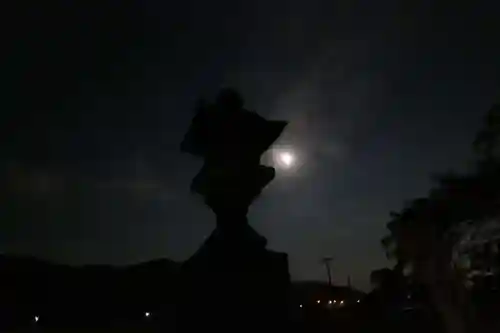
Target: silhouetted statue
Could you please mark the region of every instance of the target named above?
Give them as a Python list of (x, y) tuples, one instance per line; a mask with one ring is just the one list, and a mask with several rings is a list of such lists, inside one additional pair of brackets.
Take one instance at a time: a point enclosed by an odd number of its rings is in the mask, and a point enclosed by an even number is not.
[(290, 281), (287, 254), (266, 250), (266, 240), (248, 225), (246, 216), (249, 206), (262, 190), (275, 176), (274, 168), (260, 164), (260, 157), (280, 135), (287, 124), (282, 121), (269, 121), (253, 112), (244, 109), (242, 97), (233, 89), (225, 89), (220, 92), (213, 104), (200, 103), (191, 125), (181, 145), (181, 150), (203, 158), (205, 164), (192, 181), (191, 190), (201, 195), (217, 217), (217, 228), (195, 254), (183, 264), (178, 311), (179, 331), (215, 330), (220, 331), (254, 331), (264, 327), (277, 326), (282, 329), (287, 307), (287, 292)]
[(191, 126), (181, 146), (182, 151), (204, 158), (205, 163), (201, 171), (193, 180), (191, 188), (195, 192), (203, 196), (207, 204), (216, 213), (218, 229), (226, 229), (244, 223), (248, 207), (261, 191), (274, 177), (274, 168), (260, 165), (261, 156), (279, 136), (285, 127), (287, 122), (279, 121), (268, 121), (257, 114), (243, 108), (243, 100), (237, 92), (231, 89), (225, 89), (220, 92), (214, 104), (210, 105), (200, 105), (194, 118)]

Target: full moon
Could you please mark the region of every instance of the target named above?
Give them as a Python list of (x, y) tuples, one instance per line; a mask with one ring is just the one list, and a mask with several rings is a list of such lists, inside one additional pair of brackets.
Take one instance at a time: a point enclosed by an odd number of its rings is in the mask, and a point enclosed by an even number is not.
[(293, 166), (295, 159), (294, 155), (290, 152), (281, 152), (279, 155), (279, 159), (284, 168), (289, 168), (292, 166)]
[(290, 175), (294, 173), (300, 167), (302, 163), (303, 155), (293, 147), (288, 146), (286, 147), (278, 147), (272, 148), (266, 156), (263, 162), (264, 164), (269, 163), (273, 165), (277, 170), (282, 171), (283, 175)]

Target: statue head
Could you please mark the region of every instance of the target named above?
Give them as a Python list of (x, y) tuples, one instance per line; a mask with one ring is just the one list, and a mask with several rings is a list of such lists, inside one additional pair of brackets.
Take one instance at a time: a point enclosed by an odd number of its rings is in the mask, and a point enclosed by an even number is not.
[(234, 89), (230, 88), (226, 88), (221, 90), (217, 96), (215, 104), (217, 108), (223, 111), (239, 110), (243, 108), (244, 102), (242, 96)]
[(265, 186), (271, 182), (275, 175), (275, 169), (271, 167), (260, 165), (260, 157), (281, 134), (287, 123), (283, 121), (269, 121), (255, 113), (243, 109), (244, 101), (240, 94), (234, 89), (226, 88), (219, 93), (214, 104), (210, 105), (210, 111), (200, 113), (196, 115), (181, 145), (182, 150), (204, 158), (204, 166), (192, 181), (191, 186), (192, 191), (199, 194), (205, 199), (205, 203), (212, 209), (217, 216), (220, 225), (236, 220), (245, 222), (248, 208), (259, 195)]

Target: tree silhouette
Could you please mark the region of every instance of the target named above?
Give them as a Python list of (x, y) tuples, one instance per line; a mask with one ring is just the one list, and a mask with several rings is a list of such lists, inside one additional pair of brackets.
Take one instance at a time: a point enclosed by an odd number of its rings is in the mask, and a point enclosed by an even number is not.
[(388, 256), (397, 260), (397, 267), (401, 269), (407, 265), (411, 266), (414, 278), (428, 286), (433, 294), (436, 304), (444, 315), (448, 328), (455, 333), (465, 331), (466, 323), (461, 319), (467, 319), (470, 312), (464, 289), (451, 265), (453, 248), (460, 236), (455, 231), (457, 226), (467, 220), (475, 224), (480, 224), (499, 216), (500, 202), (500, 125), (500, 106), (494, 106), (488, 113), (484, 127), (478, 134), (473, 144), (476, 155), (475, 168), (468, 173), (460, 174), (449, 172), (435, 177), (435, 184), (426, 197), (414, 199), (398, 212), (391, 212), (387, 227), (390, 233), (381, 240)]
[(483, 128), (477, 135), (473, 144), (474, 150), (481, 161), (498, 161), (500, 157), (500, 103), (492, 107), (486, 115)]

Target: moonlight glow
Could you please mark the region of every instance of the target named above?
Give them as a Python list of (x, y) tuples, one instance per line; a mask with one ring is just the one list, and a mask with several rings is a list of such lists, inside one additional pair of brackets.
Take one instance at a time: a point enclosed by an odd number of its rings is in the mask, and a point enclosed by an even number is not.
[(281, 162), (282, 162), (283, 166), (288, 168), (292, 166), (294, 162), (294, 158), (295, 159), (292, 153), (288, 152), (282, 152), (279, 157)]
[(298, 162), (299, 162), (297, 154), (295, 150), (287, 148), (286, 149), (280, 148), (273, 149), (271, 154), (273, 162), (273, 164), (277, 169), (285, 171), (290, 172), (296, 169)]

